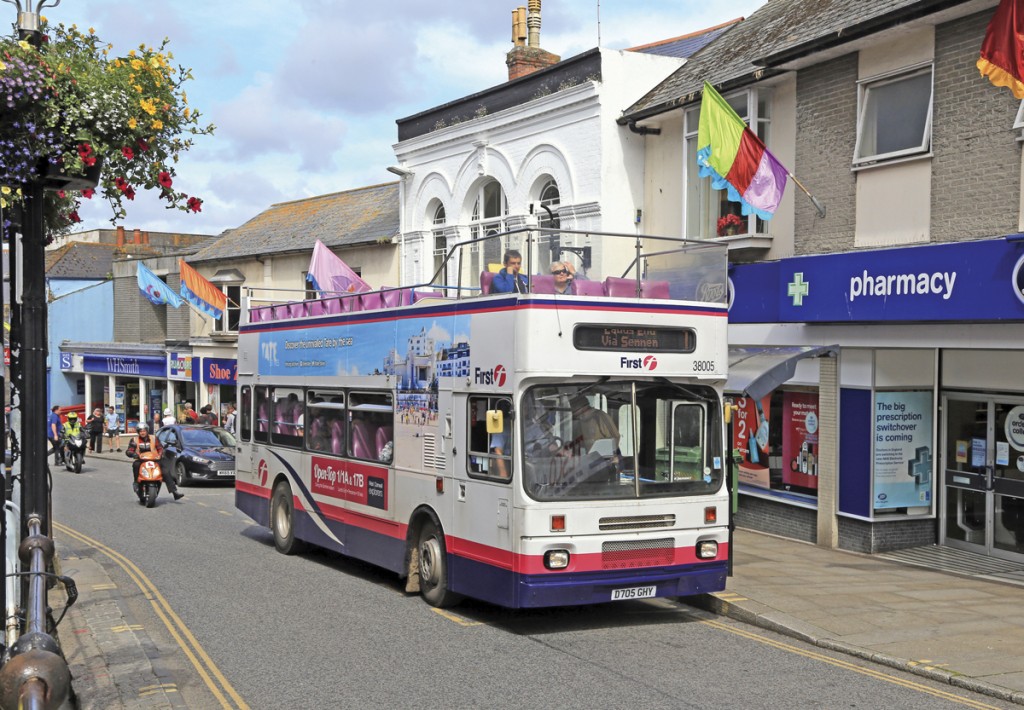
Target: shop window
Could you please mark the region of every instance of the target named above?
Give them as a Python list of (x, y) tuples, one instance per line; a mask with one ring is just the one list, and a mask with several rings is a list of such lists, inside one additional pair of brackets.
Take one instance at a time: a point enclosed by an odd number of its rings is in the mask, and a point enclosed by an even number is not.
[[(469, 398), (468, 457), (468, 473), (474, 477), (510, 480), (512, 472), (513, 423), (511, 414), (512, 408), (511, 400), (506, 397), (484, 396), (475, 396)], [(489, 412), (500, 411), (502, 416), (502, 431), (498, 433), (487, 433), (487, 418)]]
[(307, 397), (305, 421), (309, 423), (305, 428), (306, 448), (311, 451), (338, 456), (344, 455), (346, 450), (345, 441), (346, 418), (344, 393), (336, 391), (308, 390)]
[(734, 465), (740, 485), (753, 491), (758, 489), (784, 492), (811, 502), (817, 499), (819, 446), (818, 423), (818, 395), (816, 391), (778, 390), (759, 401), (746, 397), (735, 398), (734, 403), (738, 408), (732, 422), (732, 438)]
[(379, 392), (349, 392), (348, 411), (349, 420), (348, 441), (349, 455), (353, 458), (390, 464), (393, 459), (394, 435), (394, 424), (393, 401), (391, 393)]
[(932, 69), (931, 65), (911, 71), (861, 82), (859, 87), (857, 139), (853, 162), (855, 166), (885, 160), (922, 154), (930, 151), (932, 112)]

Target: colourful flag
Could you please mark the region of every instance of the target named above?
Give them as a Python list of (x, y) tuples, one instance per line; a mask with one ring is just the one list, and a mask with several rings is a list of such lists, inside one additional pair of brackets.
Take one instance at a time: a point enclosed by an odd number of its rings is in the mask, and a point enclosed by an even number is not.
[(348, 292), (359, 293), (373, 291), (372, 287), (363, 280), (339, 257), (328, 248), (318, 239), (315, 244), (309, 266), (307, 279), (315, 290), (323, 292)]
[(788, 171), (767, 149), (763, 143), (713, 87), (705, 81), (698, 128), (697, 160), (700, 177), (711, 177), (714, 190), (727, 189), (729, 200), (741, 203), (742, 214), (748, 215), (752, 213), (765, 220), (772, 217), (781, 200), (786, 184)]
[(173, 292), (168, 285), (142, 263), (137, 262), (137, 279), (140, 290), (153, 305), (161, 305), (166, 304), (176, 308), (181, 306), (182, 302), (178, 295)]
[(227, 298), (222, 290), (207, 280), (193, 268), (183, 261), (179, 259), (181, 284), (180, 289), (181, 296), (199, 310), (217, 319), (221, 318), (227, 304)]
[(1024, 99), (1024, 11), (1019, 0), (1002, 0), (989, 24), (977, 64), (982, 76), (987, 76), (993, 85), (1010, 89), (1016, 99)]

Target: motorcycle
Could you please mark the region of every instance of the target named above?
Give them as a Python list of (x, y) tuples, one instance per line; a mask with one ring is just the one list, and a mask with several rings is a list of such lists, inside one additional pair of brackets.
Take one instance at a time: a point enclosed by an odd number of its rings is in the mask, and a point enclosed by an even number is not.
[(87, 435), (85, 429), (81, 428), (78, 434), (66, 434), (64, 444), (65, 462), (66, 470), (76, 473), (81, 473), (84, 460), (87, 443)]
[(142, 460), (138, 474), (138, 480), (135, 486), (135, 490), (140, 502), (148, 508), (154, 507), (163, 479), (160, 461), (160, 455), (151, 451), (138, 454), (134, 457)]

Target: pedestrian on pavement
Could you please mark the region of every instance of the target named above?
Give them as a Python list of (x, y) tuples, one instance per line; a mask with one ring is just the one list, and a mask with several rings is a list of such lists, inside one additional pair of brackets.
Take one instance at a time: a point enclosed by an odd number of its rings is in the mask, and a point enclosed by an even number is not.
[(97, 453), (102, 453), (103, 432), (105, 424), (102, 409), (97, 406), (93, 412), (86, 420), (86, 429), (89, 435), (89, 451)]
[(198, 414), (193, 408), (192, 402), (186, 402), (184, 406), (183, 419), (184, 423), (189, 424), (194, 424), (198, 422)]
[(170, 426), (176, 424), (176, 419), (173, 415), (173, 411), (170, 407), (164, 408), (163, 417), (161, 423), (163, 427)]
[(236, 417), (234, 405), (229, 403), (227, 406), (227, 412), (224, 426), (227, 431), (233, 434), (235, 433), (235, 423)]
[(47, 420), (47, 439), (51, 444), (54, 455), (54, 464), (56, 465), (64, 463), (62, 443), (62, 422), (59, 412), (59, 405), (53, 405)]
[(108, 449), (116, 450), (117, 452), (121, 452), (119, 431), (120, 427), (119, 417), (113, 405), (109, 405), (108, 410), (105, 416), (105, 429), (108, 440)]

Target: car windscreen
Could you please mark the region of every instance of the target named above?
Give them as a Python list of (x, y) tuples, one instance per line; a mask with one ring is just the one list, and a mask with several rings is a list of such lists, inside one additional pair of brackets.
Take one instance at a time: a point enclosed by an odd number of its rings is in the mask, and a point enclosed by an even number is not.
[(205, 448), (225, 446), (229, 444), (221, 439), (215, 430), (207, 429), (183, 429), (182, 434), (185, 447)]

